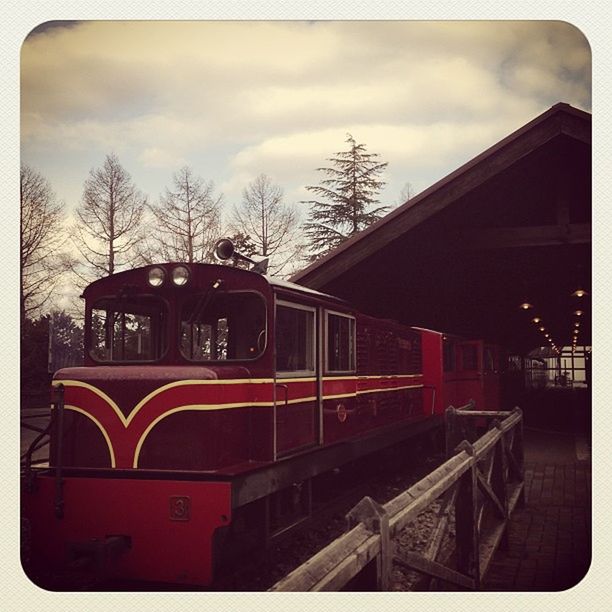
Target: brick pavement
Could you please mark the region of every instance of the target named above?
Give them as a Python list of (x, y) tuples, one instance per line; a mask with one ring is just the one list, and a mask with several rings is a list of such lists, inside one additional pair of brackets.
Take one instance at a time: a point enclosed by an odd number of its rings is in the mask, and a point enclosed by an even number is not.
[[(538, 461), (525, 463), (525, 508), (517, 508), (512, 516), (508, 532), (508, 548), (498, 550), (485, 577), (483, 589), (490, 591), (560, 591), (570, 588), (580, 582), (588, 570), (591, 556), (591, 465), (589, 460), (579, 460), (574, 453), (553, 451), (561, 434), (550, 433), (539, 435), (537, 451), (531, 455)], [(552, 449), (547, 462), (547, 449)], [(529, 461), (528, 451), (526, 447), (526, 460)]]

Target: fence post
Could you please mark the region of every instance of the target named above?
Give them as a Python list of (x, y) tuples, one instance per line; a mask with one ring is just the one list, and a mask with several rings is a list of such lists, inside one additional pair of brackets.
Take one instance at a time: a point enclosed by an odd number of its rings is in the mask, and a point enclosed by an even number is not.
[(458, 571), (473, 578), (475, 582), (476, 589), (480, 588), (479, 544), (477, 496), (477, 485), (476, 462), (474, 450), (471, 444), (464, 440), (457, 446), (457, 451), (466, 451), (472, 458), (471, 467), (459, 480), (455, 512), (456, 549), (457, 565)]
[(391, 543), (389, 531), (389, 517), (384, 507), (379, 504), (367, 495), (354, 507), (352, 508), (346, 516), (348, 529), (351, 529), (359, 523), (363, 523), (370, 532), (380, 534), (380, 551), (376, 558), (376, 588), (380, 591), (388, 591), (390, 578), (392, 567), (392, 558)]
[(445, 447), (446, 457), (449, 458), (455, 453), (455, 448), (459, 441), (457, 438), (457, 422), (456, 409), (451, 405), (445, 409)]
[(521, 482), (523, 482), (523, 486), (517, 502), (517, 507), (524, 508), (525, 504), (524, 468), (524, 449), (523, 416), (522, 410), (518, 406), (512, 411), (520, 416), (520, 422), (515, 427), (514, 439), (511, 451), (512, 452), (518, 467)]
[(508, 531), (507, 527), (508, 519), (508, 498), (507, 494), (508, 476), (507, 459), (506, 455), (507, 449), (507, 443), (505, 434), (502, 429), (501, 423), (498, 419), (494, 419), (491, 426), (500, 431), (500, 438), (493, 452), (493, 463), (491, 477), (491, 487), (496, 495), (503, 508), (504, 514), (503, 519), (505, 527), (501, 540), (500, 545), (503, 549), (508, 549)]

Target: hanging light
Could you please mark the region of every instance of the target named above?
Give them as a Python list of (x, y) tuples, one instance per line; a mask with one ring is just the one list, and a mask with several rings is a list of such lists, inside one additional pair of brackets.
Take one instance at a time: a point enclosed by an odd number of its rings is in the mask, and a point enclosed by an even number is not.
[(522, 310), (527, 310), (534, 307), (533, 306), (533, 305), (529, 303), (525, 302), (521, 304), (520, 304), (519, 308), (524, 309)]
[(540, 326), (539, 329), (539, 331), (543, 332), (545, 331), (545, 327), (544, 326)]
[(577, 316), (582, 316), (583, 312), (582, 310), (575, 310), (573, 314)]
[(573, 297), (583, 297), (589, 294), (584, 290), (585, 289), (580, 288), (575, 291), (572, 294)]
[(543, 320), (538, 316), (537, 316), (532, 319), (533, 324), (534, 323), (539, 323)]

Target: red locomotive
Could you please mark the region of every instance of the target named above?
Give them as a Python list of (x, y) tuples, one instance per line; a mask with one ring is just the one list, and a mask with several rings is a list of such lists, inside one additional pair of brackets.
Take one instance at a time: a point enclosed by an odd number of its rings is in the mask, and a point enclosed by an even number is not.
[(224, 265), (168, 263), (127, 271), (96, 281), (85, 289), (85, 366), (58, 370), (52, 382), (58, 395), (52, 420), (50, 466), (30, 472), (23, 487), (22, 508), (30, 536), (32, 560), (48, 568), (58, 568), (87, 555), (103, 569), (127, 579), (209, 586), (217, 561), (248, 535), (279, 533), (309, 511), (315, 479), (339, 466), (439, 426), (446, 406), (464, 404), (471, 398), (495, 410), (498, 355), (492, 347), (450, 339), (438, 333), (360, 314), (341, 299), (254, 272)]

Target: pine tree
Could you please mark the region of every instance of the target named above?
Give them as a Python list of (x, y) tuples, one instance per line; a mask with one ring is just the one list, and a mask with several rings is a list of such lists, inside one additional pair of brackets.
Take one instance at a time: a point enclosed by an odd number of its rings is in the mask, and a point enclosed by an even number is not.
[(377, 195), (386, 183), (379, 178), (388, 164), (378, 161), (378, 154), (368, 153), (364, 144), (357, 144), (352, 135), (346, 134), (349, 150), (336, 153), (334, 157), (327, 159), (332, 163), (332, 167), (318, 168), (326, 177), (316, 186), (305, 187), (319, 198), (302, 202), (312, 206), (305, 228), (313, 261), (340, 244), (349, 237), (359, 232), (378, 219), (388, 210), (387, 206), (376, 206), (379, 202)]

